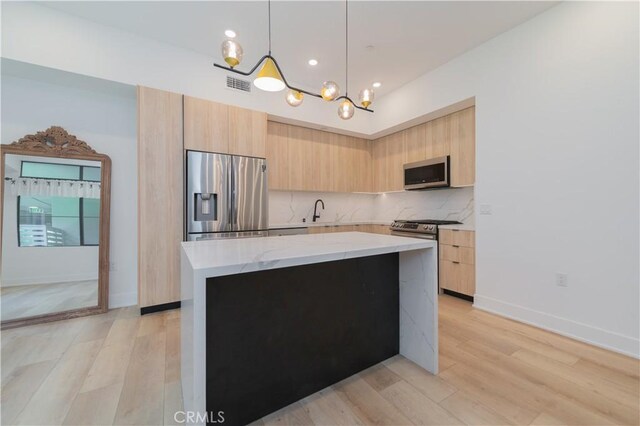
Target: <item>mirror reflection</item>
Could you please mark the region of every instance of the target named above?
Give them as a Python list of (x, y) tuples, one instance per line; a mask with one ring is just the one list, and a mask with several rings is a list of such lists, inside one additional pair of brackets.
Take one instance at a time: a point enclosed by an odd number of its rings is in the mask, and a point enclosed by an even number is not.
[(3, 196), (2, 265), (0, 291), (1, 321), (61, 312), (98, 305), (100, 195), (101, 163), (94, 161), (6, 154), (4, 167), (5, 175)]

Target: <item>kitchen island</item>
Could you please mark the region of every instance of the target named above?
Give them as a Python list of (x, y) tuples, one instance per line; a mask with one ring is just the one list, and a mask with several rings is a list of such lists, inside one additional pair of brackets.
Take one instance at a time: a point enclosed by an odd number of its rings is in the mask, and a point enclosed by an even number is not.
[(438, 348), (437, 341), (437, 243), (429, 240), (354, 232), (341, 233), (182, 242), (181, 275), (181, 348), (182, 387), (185, 411), (197, 413), (195, 423), (220, 421), (220, 415), (226, 424), (246, 424), (399, 353), (433, 374), (437, 373)]

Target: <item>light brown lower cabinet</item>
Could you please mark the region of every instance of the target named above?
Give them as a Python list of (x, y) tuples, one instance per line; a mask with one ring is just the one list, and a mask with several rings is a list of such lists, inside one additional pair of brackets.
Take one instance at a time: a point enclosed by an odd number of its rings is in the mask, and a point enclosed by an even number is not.
[(440, 288), (451, 291), (470, 296), (474, 296), (475, 292), (475, 231), (443, 229), (439, 231), (439, 280)]

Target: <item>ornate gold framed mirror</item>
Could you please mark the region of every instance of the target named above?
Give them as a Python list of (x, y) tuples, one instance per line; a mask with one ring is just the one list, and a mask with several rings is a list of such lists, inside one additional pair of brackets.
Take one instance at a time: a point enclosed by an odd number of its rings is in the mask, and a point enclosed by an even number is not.
[(3, 243), (0, 249), (0, 324), (3, 329), (106, 312), (108, 307), (111, 161), (107, 155), (98, 153), (88, 145), (60, 127), (54, 126), (6, 145), (0, 145), (0, 170), (3, 180), (0, 196), (0, 234)]

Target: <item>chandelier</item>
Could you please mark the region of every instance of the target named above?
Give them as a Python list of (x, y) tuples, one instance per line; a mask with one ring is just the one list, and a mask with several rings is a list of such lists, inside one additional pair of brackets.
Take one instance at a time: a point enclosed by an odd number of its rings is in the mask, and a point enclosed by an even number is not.
[(359, 94), (359, 105), (355, 104), (348, 94), (348, 40), (348, 0), (345, 1), (345, 95), (340, 95), (340, 86), (335, 81), (327, 81), (323, 82), (320, 93), (315, 93), (292, 86), (287, 81), (276, 59), (272, 56), (271, 45), (271, 1), (268, 0), (268, 53), (261, 58), (249, 71), (245, 72), (235, 69), (242, 62), (243, 50), (241, 45), (231, 36), (221, 44), (222, 55), (227, 65), (214, 63), (214, 66), (244, 76), (250, 76), (262, 65), (253, 82), (256, 87), (262, 90), (274, 92), (289, 89), (286, 94), (285, 99), (290, 106), (297, 107), (303, 103), (304, 95), (322, 99), (328, 102), (339, 101), (338, 116), (343, 119), (348, 120), (354, 115), (355, 109), (370, 112), (374, 112), (369, 108), (374, 98), (374, 91), (370, 88), (363, 89)]

